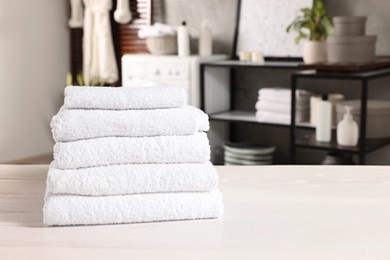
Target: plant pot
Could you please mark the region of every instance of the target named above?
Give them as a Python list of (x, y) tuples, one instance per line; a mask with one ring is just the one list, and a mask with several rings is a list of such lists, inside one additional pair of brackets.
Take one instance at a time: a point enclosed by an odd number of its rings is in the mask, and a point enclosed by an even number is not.
[(327, 58), (327, 50), (326, 43), (323, 41), (311, 41), (307, 40), (304, 44), (303, 59), (306, 64), (308, 64), (326, 62)]

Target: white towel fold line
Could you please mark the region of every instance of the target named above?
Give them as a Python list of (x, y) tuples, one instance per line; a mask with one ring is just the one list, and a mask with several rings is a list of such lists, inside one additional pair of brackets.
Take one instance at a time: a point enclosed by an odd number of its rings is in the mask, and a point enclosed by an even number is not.
[(204, 112), (194, 107), (186, 106), (182, 108), (143, 110), (95, 110), (73, 109), (61, 109), (57, 115), (52, 118), (51, 125), (54, 141), (61, 142), (74, 141), (84, 139), (115, 136), (119, 137), (130, 136), (136, 137), (145, 136), (176, 135), (187, 135), (194, 134), (200, 131), (209, 131), (209, 126), (208, 117)]
[[(273, 88), (260, 88), (258, 92), (259, 96), (265, 97), (284, 98), (291, 98), (291, 89), (287, 88), (280, 88), (277, 87)], [(299, 89), (297, 90), (296, 91), (296, 97), (309, 97), (312, 93), (308, 91)]]
[[(259, 101), (255, 103), (255, 108), (258, 110), (287, 114), (291, 113), (291, 105), (271, 102), (265, 101)], [(296, 113), (301, 113), (305, 114), (310, 112), (310, 107), (309, 105), (305, 106), (302, 106), (297, 104), (296, 109)]]
[[(261, 97), (259, 96), (257, 101), (264, 102), (273, 102), (271, 103), (286, 105), (291, 106), (291, 98), (286, 97), (284, 98), (265, 97)], [(297, 99), (296, 100), (296, 105), (299, 106), (306, 106), (310, 105), (310, 98), (299, 98)]]
[(185, 90), (179, 87), (163, 86), (131, 87), (85, 87), (69, 86), (65, 88), (65, 98), (64, 107), (70, 109), (110, 109), (115, 110), (138, 109), (174, 108), (183, 106), (187, 103), (187, 98)]
[[(258, 121), (262, 122), (266, 122), (275, 123), (285, 124), (289, 125), (291, 122), (291, 115), (272, 112), (262, 111), (257, 111), (256, 113), (256, 117)], [(303, 122), (308, 121), (308, 115), (296, 115), (296, 122)]]
[(222, 216), (223, 212), (223, 207), (222, 194), (217, 190), (209, 192), (157, 193), (116, 196), (88, 196), (60, 195), (46, 197), (43, 212), (44, 220), (44, 224), (49, 225), (87, 225), (108, 224), (131, 223), (163, 221), (174, 220), (185, 220), (215, 218)]
[(143, 193), (176, 192), (184, 192), (209, 191), (217, 188), (218, 180), (217, 172), (211, 163), (209, 162), (202, 164), (189, 163), (177, 164), (138, 164), (114, 165), (73, 170), (62, 170), (54, 168), (53, 162), (49, 169), (46, 189), (48, 194), (57, 194), (80, 195), (94, 196), (113, 195), (123, 195)]
[(210, 147), (206, 133), (201, 132), (194, 135), (180, 136), (131, 137), (108, 137), (76, 141), (72, 142), (59, 142), (54, 145), (54, 151), (55, 167), (61, 169), (73, 169), (100, 166), (105, 166), (114, 164), (151, 163), (204, 163), (210, 160)]

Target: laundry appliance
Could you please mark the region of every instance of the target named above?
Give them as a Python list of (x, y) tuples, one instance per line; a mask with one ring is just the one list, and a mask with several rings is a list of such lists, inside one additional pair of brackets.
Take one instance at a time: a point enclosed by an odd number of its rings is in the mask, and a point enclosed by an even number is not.
[(188, 103), (193, 106), (200, 107), (200, 64), (204, 62), (209, 62), (227, 59), (227, 55), (215, 55), (204, 57), (198, 56), (180, 57), (172, 55), (166, 56), (128, 54), (122, 57), (122, 86), (130, 86), (133, 79), (138, 78), (157, 82), (173, 86), (183, 87), (187, 91), (188, 97)]

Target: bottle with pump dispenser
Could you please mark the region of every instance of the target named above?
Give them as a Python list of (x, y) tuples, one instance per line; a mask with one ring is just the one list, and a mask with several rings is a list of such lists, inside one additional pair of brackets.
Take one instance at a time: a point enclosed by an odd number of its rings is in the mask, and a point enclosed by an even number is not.
[(337, 130), (337, 143), (342, 146), (356, 146), (358, 143), (359, 134), (358, 131), (358, 127), (357, 123), (353, 120), (352, 112), (351, 112), (353, 108), (349, 106), (345, 106), (346, 112), (343, 119), (338, 123)]
[(211, 56), (212, 54), (212, 36), (208, 21), (209, 20), (204, 20), (202, 26), (201, 31), (199, 37), (199, 41), (198, 45), (199, 49), (199, 55), (202, 56)]
[(323, 95), (321, 101), (317, 103), (317, 111), (316, 117), (317, 115), (316, 132), (316, 140), (319, 142), (330, 142), (331, 140), (331, 135), (332, 113), (332, 106), (331, 102), (328, 101), (328, 95)]
[(183, 21), (181, 27), (180, 25), (177, 29), (177, 33), (178, 51), (178, 56), (181, 57), (188, 57), (190, 54), (190, 45), (189, 32), (185, 21)]

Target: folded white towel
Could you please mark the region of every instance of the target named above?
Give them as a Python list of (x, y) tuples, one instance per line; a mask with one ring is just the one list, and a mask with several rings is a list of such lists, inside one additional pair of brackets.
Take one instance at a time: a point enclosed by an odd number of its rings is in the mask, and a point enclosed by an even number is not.
[[(261, 100), (256, 102), (255, 107), (258, 110), (270, 112), (273, 112), (285, 114), (290, 114), (291, 112), (291, 105), (282, 103), (270, 102)], [(307, 114), (310, 112), (310, 106), (307, 104), (306, 106), (302, 106), (297, 104), (296, 109), (296, 113)]]
[[(259, 97), (259, 99), (267, 99), (270, 101), (275, 101), (280, 102), (291, 103), (291, 89), (281, 88), (263, 88), (258, 91)], [(307, 102), (308, 102), (309, 99), (312, 93), (308, 91), (298, 89), (300, 90), (296, 90), (296, 99), (297, 103), (302, 99)]]
[(218, 178), (217, 172), (211, 163), (209, 162), (202, 164), (137, 164), (115, 165), (88, 168), (73, 170), (65, 170), (55, 169), (53, 162), (49, 168), (46, 191), (50, 194), (66, 194), (95, 196), (110, 195), (123, 195), (141, 193), (176, 192), (209, 191), (217, 188)]
[(206, 133), (201, 132), (194, 135), (180, 136), (131, 137), (108, 137), (75, 141), (74, 142), (56, 143), (54, 147), (54, 151), (55, 167), (61, 169), (73, 169), (98, 166), (105, 166), (115, 164), (148, 163), (204, 163), (210, 160), (210, 149), (208, 139)]
[(86, 225), (127, 223), (181, 220), (217, 218), (223, 215), (223, 205), (222, 196), (218, 189), (210, 192), (160, 193), (141, 194), (117, 196), (88, 196), (62, 195), (50, 196), (46, 197), (45, 204), (43, 211), (45, 225)]
[[(278, 104), (286, 105), (291, 106), (291, 98), (286, 97), (282, 98), (268, 97), (263, 97), (259, 96), (258, 99), (258, 101), (263, 102), (268, 102)], [(296, 99), (296, 106), (308, 106), (310, 103), (310, 98), (299, 98), (301, 99)]]
[(143, 110), (95, 110), (73, 109), (61, 109), (57, 115), (52, 118), (51, 125), (54, 140), (58, 142), (62, 142), (101, 137), (119, 136), (117, 137), (130, 136), (136, 137), (143, 136), (176, 135), (187, 135), (194, 134), (200, 131), (208, 131), (209, 127), (208, 117), (204, 112), (194, 107), (186, 106), (182, 108)]
[(65, 97), (64, 108), (71, 109), (71, 108), (82, 109), (111, 109), (115, 110), (136, 109), (174, 108), (183, 106), (187, 103), (187, 98), (185, 90), (179, 87), (163, 86), (131, 87), (85, 87), (69, 86), (65, 88)]
[[(261, 111), (257, 111), (256, 113), (256, 117), (258, 121), (263, 122), (275, 123), (284, 124), (288, 125), (291, 124), (291, 115), (289, 114), (285, 114), (273, 112)], [(296, 114), (296, 122), (305, 122), (309, 120), (309, 115), (307, 114), (302, 115), (300, 114)]]
[(168, 25), (159, 23), (156, 23), (151, 26), (145, 26), (141, 28), (138, 32), (138, 37), (142, 39), (144, 39), (150, 37), (160, 37), (169, 35), (173, 35), (172, 36), (177, 34), (177, 32), (176, 28), (173, 27)]

